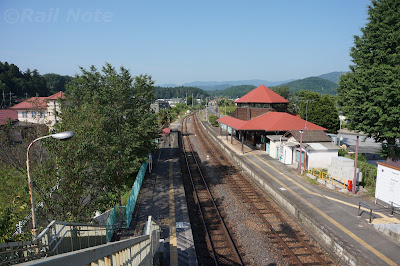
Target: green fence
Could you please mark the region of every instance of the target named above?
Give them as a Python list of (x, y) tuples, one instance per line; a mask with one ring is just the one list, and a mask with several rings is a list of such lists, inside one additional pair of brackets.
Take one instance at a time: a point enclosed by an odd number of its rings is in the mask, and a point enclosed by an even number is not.
[(107, 242), (110, 242), (116, 228), (128, 228), (132, 219), (132, 215), (134, 211), (136, 203), (144, 177), (146, 173), (146, 169), (149, 163), (145, 162), (142, 165), (136, 177), (134, 184), (133, 184), (128, 202), (126, 206), (117, 206), (113, 208), (108, 217), (106, 222), (107, 232), (106, 239), (107, 237)]

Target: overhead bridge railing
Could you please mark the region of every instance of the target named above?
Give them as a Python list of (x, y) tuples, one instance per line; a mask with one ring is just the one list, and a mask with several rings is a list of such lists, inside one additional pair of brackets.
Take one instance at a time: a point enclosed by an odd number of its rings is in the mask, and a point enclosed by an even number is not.
[(86, 248), (106, 243), (106, 226), (92, 225), (77, 223), (73, 223), (56, 221), (52, 221), (40, 234), (35, 240), (31, 241), (4, 243), (0, 244), (0, 264), (15, 264), (42, 258)]
[(93, 225), (87, 224), (52, 221), (40, 234), (34, 241), (15, 242), (3, 243), (0, 244), (0, 265), (7, 264), (13, 264), (25, 262), (78, 250), (104, 244), (111, 241), (113, 235), (116, 229), (129, 227), (139, 193), (146, 171), (148, 164), (146, 161), (141, 167), (134, 182), (128, 202), (127, 206), (119, 206), (113, 208), (109, 215), (105, 225)]
[(153, 261), (160, 244), (160, 226), (149, 216), (145, 227), (144, 234), (141, 236), (115, 242), (111, 242), (106, 244), (92, 247), (77, 251), (70, 252), (30, 262), (29, 265), (112, 265), (154, 265)]

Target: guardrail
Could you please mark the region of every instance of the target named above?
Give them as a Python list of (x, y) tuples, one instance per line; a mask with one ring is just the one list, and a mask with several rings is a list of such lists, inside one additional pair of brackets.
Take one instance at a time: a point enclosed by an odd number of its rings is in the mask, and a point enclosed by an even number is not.
[(83, 224), (79, 223), (73, 223), (56, 221), (52, 221), (39, 235), (36, 239), (32, 241), (4, 243), (0, 244), (0, 263), (13, 264), (34, 260), (39, 258), (51, 256), (86, 248), (106, 243), (106, 227), (104, 226)]
[(128, 239), (110, 243), (81, 250), (58, 255), (48, 258), (33, 261), (22, 265), (90, 265), (154, 265), (153, 261), (160, 244), (160, 226), (149, 216), (145, 228), (144, 235)]
[(345, 189), (347, 184), (345, 183), (345, 179), (340, 177), (333, 177), (329, 174), (321, 170), (314, 168), (310, 169), (312, 170), (308, 170), (308, 173), (312, 174), (314, 176), (323, 180), (329, 184), (334, 185), (338, 185), (344, 189)]

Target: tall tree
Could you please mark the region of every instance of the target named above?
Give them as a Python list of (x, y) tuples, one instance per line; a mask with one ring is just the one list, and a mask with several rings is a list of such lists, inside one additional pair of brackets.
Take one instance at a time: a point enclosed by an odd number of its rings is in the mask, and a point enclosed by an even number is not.
[(354, 64), (350, 66), (350, 72), (341, 76), (339, 84), (339, 106), (347, 118), (349, 128), (355, 130), (364, 132), (378, 142), (385, 142), (388, 160), (399, 159), (399, 150), (397, 146), (400, 138), (400, 19), (400, 0), (373, 0), (368, 10), (368, 22), (365, 27), (361, 29), (362, 35), (354, 37), (354, 45), (351, 49), (350, 55)]
[(148, 75), (132, 77), (127, 69), (121, 68), (118, 73), (110, 64), (106, 64), (100, 73), (93, 65), (89, 70), (81, 68), (82, 74), (74, 78), (67, 86), (67, 95), (66, 104), (62, 104), (61, 122), (55, 125), (56, 131), (72, 130), (76, 133), (75, 137), (69, 141), (60, 143), (49, 139), (46, 143), (48, 150), (54, 162), (49, 168), (57, 178), (59, 189), (51, 193), (47, 193), (49, 202), (54, 210), (53, 215), (61, 213), (69, 217), (56, 217), (76, 221), (83, 221), (92, 215), (94, 211), (99, 209), (99, 205), (108, 201), (108, 205), (114, 204), (117, 190), (133, 184), (135, 175), (141, 164), (148, 158), (148, 154), (156, 147), (154, 141), (158, 134), (157, 118), (149, 106), (153, 99), (153, 82)]
[(340, 125), (339, 114), (336, 108), (336, 104), (333, 96), (329, 95), (320, 95), (319, 93), (311, 91), (300, 91), (294, 94), (291, 104), (292, 102), (291, 108), (295, 107), (297, 112), (301, 117), (301, 118), (318, 125), (326, 128), (329, 132), (336, 133)]

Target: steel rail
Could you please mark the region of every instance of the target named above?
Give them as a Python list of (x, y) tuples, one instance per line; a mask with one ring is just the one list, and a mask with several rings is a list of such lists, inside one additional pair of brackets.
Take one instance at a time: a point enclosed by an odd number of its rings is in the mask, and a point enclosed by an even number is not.
[[(259, 200), (279, 219), (281, 223), (293, 233), (298, 241), (303, 244), (306, 249), (323, 265), (328, 265), (315, 251), (312, 247), (308, 245), (305, 241), (286, 221), (271, 205), (266, 199), (259, 194), (247, 180), (240, 179), (241, 182), (245, 183), (246, 187), (252, 191), (246, 193), (253, 193), (257, 198)], [(233, 182), (230, 182), (241, 194), (245, 200), (249, 203), (254, 212), (260, 217), (279, 241), (284, 247), (290, 256), (295, 260), (297, 264), (302, 265), (303, 264), (298, 257), (287, 244), (259, 210), (252, 201), (254, 201), (247, 196), (245, 191), (240, 187), (231, 175), (228, 175), (228, 178)], [(196, 126), (195, 128), (198, 136), (203, 140), (202, 142), (206, 148), (210, 153), (212, 157), (222, 165), (222, 160), (215, 155), (215, 152), (219, 153), (219, 152), (207, 137), (203, 131), (199, 130), (198, 120), (197, 115), (195, 121)], [(213, 151), (210, 146), (211, 146), (215, 149)]]
[[(197, 205), (200, 215), (202, 222), (207, 238), (207, 242), (210, 247), (213, 257), (215, 265), (218, 265), (214, 248), (209, 234), (208, 231), (202, 209), (200, 205), (200, 200), (198, 196), (197, 191), (194, 184), (193, 178), (191, 174), (190, 168), (187, 156), (184, 147), (184, 139), (182, 135), (182, 147), (188, 172), (192, 186), (193, 192), (195, 195)], [(187, 124), (186, 126), (187, 120), (186, 122), (187, 117), (186, 116), (182, 122), (182, 132), (186, 131), (187, 133)]]
[[(187, 137), (187, 142), (189, 146), (190, 151), (195, 162), (197, 168), (207, 192), (214, 208), (218, 215), (221, 224), (231, 249), (232, 250), (237, 261), (238, 262), (243, 266), (243, 262), (235, 245), (226, 225), (218, 208), (216, 204), (202, 172), (200, 168), (200, 165), (196, 158), (191, 142), (189, 137)], [(186, 129), (187, 131), (187, 116), (185, 119), (185, 123)], [(196, 121), (196, 116), (192, 115), (190, 116), (195, 117), (194, 121)], [(193, 180), (191, 180), (193, 187), (194, 185)], [(190, 174), (191, 178), (193, 177)], [(189, 167), (188, 170), (190, 170)], [(186, 153), (185, 156), (186, 158)]]

